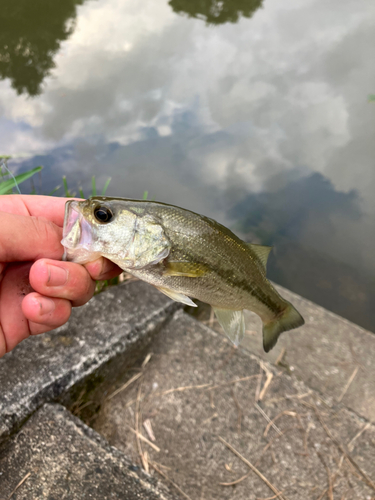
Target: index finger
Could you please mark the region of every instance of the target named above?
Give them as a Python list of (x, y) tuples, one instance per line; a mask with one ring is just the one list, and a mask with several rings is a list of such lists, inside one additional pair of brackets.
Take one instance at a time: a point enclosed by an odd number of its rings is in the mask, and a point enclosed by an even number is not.
[(28, 215), (47, 218), (49, 220), (60, 227), (63, 227), (64, 220), (65, 206), (66, 201), (73, 199), (71, 198), (62, 198), (49, 196), (33, 195), (2, 195), (0, 198), (0, 211), (8, 213), (12, 213), (18, 215)]

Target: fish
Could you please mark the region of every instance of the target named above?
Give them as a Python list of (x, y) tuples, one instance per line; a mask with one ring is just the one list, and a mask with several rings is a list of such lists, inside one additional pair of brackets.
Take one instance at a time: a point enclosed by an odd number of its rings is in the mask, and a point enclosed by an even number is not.
[(245, 334), (244, 310), (254, 311), (263, 321), (263, 347), (266, 353), (274, 347), (281, 333), (302, 326), (305, 320), (291, 303), (282, 298), (266, 277), (266, 266), (271, 247), (246, 243), (224, 226), (210, 218), (176, 206), (154, 201), (95, 196), (84, 201), (70, 200), (66, 202), (62, 244), (65, 248), (63, 260), (84, 264), (103, 256), (116, 264), (126, 272), (154, 286), (160, 291), (177, 302), (196, 307), (195, 299), (211, 305), (219, 322), (229, 339), (238, 347)]

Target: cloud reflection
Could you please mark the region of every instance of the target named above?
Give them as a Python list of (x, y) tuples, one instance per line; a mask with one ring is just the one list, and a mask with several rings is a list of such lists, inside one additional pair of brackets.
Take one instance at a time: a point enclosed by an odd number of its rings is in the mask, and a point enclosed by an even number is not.
[[(146, 188), (152, 197), (205, 213), (227, 223), (231, 220), (230, 207), (243, 206), (243, 212), (235, 212), (244, 233), (275, 239), (280, 257), (281, 242), (293, 241), (294, 254), (280, 261), (289, 276), (303, 276), (302, 271), (322, 261), (322, 269), (331, 265), (337, 279), (349, 273), (341, 266), (374, 275), (375, 259), (373, 255), (375, 208), (373, 159), (375, 155), (375, 111), (367, 96), (374, 91), (375, 67), (370, 64), (375, 43), (375, 13), (366, 0), (358, 0), (354, 10), (352, 2), (313, 0), (303, 4), (290, 0), (268, 0), (249, 20), (242, 13), (236, 25), (229, 23), (210, 28), (199, 20), (176, 15), (165, 0), (103, 0), (83, 4), (80, 8), (74, 33), (64, 41), (55, 57), (56, 66), (45, 79), (43, 94), (32, 100), (17, 95), (8, 82), (0, 82), (0, 145), (3, 153), (29, 152), (36, 157), (22, 164), (22, 168), (45, 163), (45, 187), (52, 189), (65, 173), (72, 184), (82, 183), (85, 189), (94, 173), (103, 184), (108, 175), (113, 177), (110, 194), (139, 198)], [(202, 13), (201, 4), (190, 3), (193, 17)], [(302, 262), (297, 274), (286, 262)]]

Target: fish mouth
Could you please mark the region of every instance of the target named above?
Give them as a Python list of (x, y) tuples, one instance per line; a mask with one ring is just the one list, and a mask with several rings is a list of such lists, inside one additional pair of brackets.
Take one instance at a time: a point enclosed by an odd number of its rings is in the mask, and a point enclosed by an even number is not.
[[(62, 260), (69, 261), (76, 261), (86, 260), (84, 256), (88, 251), (89, 253), (93, 242), (92, 229), (90, 225), (84, 217), (80, 209), (80, 202), (75, 200), (66, 201), (63, 231), (63, 238), (60, 243), (64, 246), (64, 252)], [(77, 249), (82, 249), (81, 258), (80, 259), (75, 251), (73, 257), (73, 250)]]

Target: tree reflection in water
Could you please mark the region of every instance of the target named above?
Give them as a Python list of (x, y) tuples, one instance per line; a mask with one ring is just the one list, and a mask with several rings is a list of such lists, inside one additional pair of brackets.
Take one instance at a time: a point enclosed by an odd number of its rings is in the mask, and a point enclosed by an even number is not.
[(263, 0), (170, 0), (169, 3), (173, 10), (179, 14), (186, 13), (188, 16), (205, 20), (207, 24), (222, 24), (228, 22), (236, 23), (241, 16), (250, 18), (256, 10), (262, 6)]
[(27, 93), (31, 96), (35, 96), (41, 93), (41, 84), (54, 66), (53, 57), (60, 47), (61, 42), (65, 40), (73, 33), (77, 6), (82, 4), (85, 0), (65, 0), (61, 1), (41, 0), (1, 0), (0, 17), (0, 79), (9, 78), (12, 86), (18, 94)]

